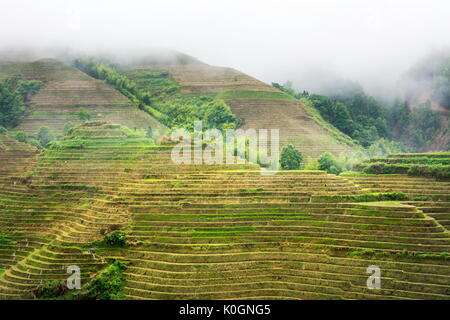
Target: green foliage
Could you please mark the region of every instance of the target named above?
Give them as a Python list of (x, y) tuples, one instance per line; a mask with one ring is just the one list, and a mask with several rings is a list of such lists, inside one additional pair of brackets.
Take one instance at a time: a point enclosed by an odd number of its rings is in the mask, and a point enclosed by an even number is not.
[(329, 152), (324, 152), (318, 159), (318, 169), (321, 170), (327, 171), (328, 173), (337, 174), (341, 173), (343, 170), (342, 166), (341, 166), (337, 160), (334, 155)]
[(302, 168), (303, 157), (302, 153), (295, 148), (292, 144), (290, 144), (282, 149), (281, 155), (280, 158), (280, 164), (282, 169), (285, 170), (298, 170)]
[(334, 203), (343, 202), (368, 202), (391, 201), (402, 201), (409, 200), (408, 196), (402, 192), (387, 192), (383, 193), (370, 193), (354, 195), (335, 195), (331, 196), (327, 195), (313, 195), (312, 198), (313, 202), (330, 202)]
[(124, 277), (123, 273), (126, 269), (126, 263), (119, 260), (116, 261), (103, 270), (86, 285), (82, 289), (72, 293), (69, 298), (80, 300), (119, 300), (124, 298), (122, 291), (124, 287)]
[(28, 141), (28, 137), (26, 133), (20, 131), (18, 132), (13, 133), (13, 137), (18, 141), (20, 142), (27, 143)]
[(44, 148), (38, 140), (31, 138), (32, 139), (28, 139), (27, 143), (30, 145), (31, 145), (39, 149), (43, 149)]
[(63, 135), (67, 135), (70, 134), (70, 133), (75, 126), (72, 122), (67, 122), (64, 124), (63, 131)]
[(427, 176), (437, 178), (450, 178), (450, 157), (445, 153), (425, 154), (398, 155), (394, 154), (386, 158), (375, 158), (364, 161), (355, 165), (354, 169), (365, 173), (374, 174), (406, 174), (416, 176)]
[(214, 100), (209, 97), (199, 97), (198, 100), (190, 100), (188, 101), (179, 99), (161, 103), (157, 105), (158, 110), (168, 116), (164, 123), (171, 128), (184, 128), (190, 131), (194, 131), (194, 121), (202, 121), (203, 130), (210, 129), (217, 129), (221, 130), (237, 128), (239, 121), (231, 111), (228, 105), (227, 106), (223, 100)]
[(80, 108), (77, 112), (76, 114), (80, 120), (84, 122), (87, 121), (91, 120), (92, 116), (91, 115), (86, 109), (82, 108)]
[(119, 300), (124, 298), (122, 291), (124, 287), (124, 277), (123, 273), (126, 269), (126, 263), (117, 259), (116, 261), (101, 271), (87, 284), (80, 290), (74, 290), (67, 295), (67, 299), (80, 300)]
[(365, 149), (365, 154), (369, 157), (374, 157), (385, 156), (390, 154), (397, 153), (402, 151), (402, 148), (400, 144), (394, 141), (389, 140), (382, 138), (373, 143), (369, 147)]
[(396, 140), (407, 146), (409, 150), (426, 150), (441, 130), (446, 129), (441, 127), (439, 113), (431, 109), (429, 101), (421, 106), (417, 107), (412, 110), (408, 108), (407, 104), (396, 101), (388, 112), (389, 126), (393, 128), (393, 135)]
[(329, 132), (338, 142), (351, 146), (353, 148), (358, 148), (357, 141), (352, 139), (348, 136), (336, 128), (331, 124), (324, 119), (318, 111), (312, 104), (310, 100), (304, 97), (299, 100), (304, 106), (305, 110), (311, 118), (323, 128)]
[(0, 127), (0, 134), (7, 134), (8, 132), (8, 131), (5, 127), (1, 126)]
[(49, 127), (43, 126), (38, 131), (37, 138), (41, 146), (46, 147), (51, 141), (55, 140), (55, 136)]
[(68, 290), (68, 289), (64, 281), (57, 280), (54, 280), (50, 281), (46, 281), (32, 292), (35, 297), (41, 299), (49, 299), (47, 300), (61, 298)]
[(443, 178), (450, 178), (450, 165), (442, 165), (437, 164), (433, 165), (414, 165), (410, 166), (407, 172), (408, 175), (423, 176), (429, 176), (440, 179)]
[(324, 119), (332, 124), (337, 128), (347, 135), (352, 136), (356, 128), (354, 123), (350, 116), (347, 106), (340, 102), (335, 101), (323, 95), (314, 94), (307, 97), (312, 104), (320, 113)]
[(104, 236), (104, 243), (110, 246), (117, 246), (121, 247), (126, 246), (127, 242), (125, 233), (124, 232), (116, 231), (117, 232), (110, 233)]
[(137, 98), (141, 97), (142, 103), (149, 105), (168, 98), (176, 93), (180, 89), (179, 85), (171, 80), (168, 71), (153, 69), (151, 70), (137, 70), (125, 71), (124, 74), (128, 79), (132, 79), (136, 86), (136, 89), (132, 89), (133, 93)]
[[(439, 132), (446, 129), (441, 126), (438, 113), (432, 110), (429, 103), (410, 111), (407, 104), (398, 99), (391, 105), (381, 103), (374, 98), (366, 94), (358, 84), (350, 84), (337, 89), (329, 96), (297, 92), (291, 88), (287, 88), (274, 82), (273, 86), (293, 97), (301, 100), (305, 107), (309, 104), (318, 111), (322, 118), (336, 128), (356, 141), (361, 145), (368, 148), (381, 140), (388, 141), (393, 138), (402, 144), (402, 149), (413, 150), (423, 150), (427, 149)], [(326, 124), (318, 123), (332, 133)], [(334, 134), (335, 138), (339, 136)]]
[(42, 86), (42, 82), (34, 80), (29, 81), (21, 80), (21, 76), (16, 76), (0, 82), (0, 126), (8, 127), (9, 128), (17, 126), (22, 121), (26, 108), (25, 101), (29, 95), (37, 93)]
[(239, 125), (239, 121), (233, 114), (230, 109), (222, 99), (214, 99), (209, 96), (197, 96), (199, 95), (186, 96), (178, 94), (180, 86), (171, 80), (168, 71), (154, 69), (148, 70), (118, 70), (112, 65), (98, 62), (92, 59), (78, 59), (74, 61), (74, 66), (95, 78), (100, 79), (113, 86), (137, 105), (142, 110), (147, 112), (151, 115), (170, 128), (184, 128), (192, 132), (194, 120), (199, 120), (203, 121), (203, 129), (215, 128), (221, 130), (228, 128), (235, 128)]
[(18, 92), (4, 83), (0, 82), (0, 125), (7, 127), (13, 127), (18, 125), (22, 119), (26, 108), (24, 103), (23, 98)]
[(120, 74), (115, 68), (110, 65), (103, 63), (98, 62), (92, 59), (85, 58), (81, 58), (75, 60), (73, 64), (77, 68), (95, 78), (102, 80), (108, 84), (113, 86), (124, 95), (136, 104), (139, 104), (142, 100), (142, 96), (139, 91), (135, 83), (131, 81), (125, 76)]
[(362, 170), (364, 173), (371, 174), (403, 174), (407, 173), (409, 167), (408, 165), (400, 164), (389, 164), (382, 162), (374, 162), (372, 163), (366, 164)]
[(305, 161), (304, 169), (307, 170), (318, 170), (318, 166), (319, 166), (317, 159), (311, 158), (313, 157), (308, 156)]
[(33, 95), (39, 92), (40, 89), (42, 88), (43, 84), (41, 81), (35, 80), (30, 80), (28, 81), (19, 81), (17, 87), (17, 92), (23, 96), (23, 97), (27, 97), (29, 95)]
[(229, 106), (225, 104), (224, 100), (214, 100), (202, 105), (200, 113), (202, 119), (206, 125), (206, 128), (215, 128), (221, 130), (228, 129), (232, 129), (236, 128), (237, 120), (235, 116), (232, 112)]
[(362, 145), (366, 147), (382, 137), (388, 138), (390, 135), (382, 106), (377, 100), (365, 93), (360, 86), (355, 86), (350, 89), (348, 88), (330, 97), (318, 94), (310, 94), (305, 91), (301, 92), (296, 92), (291, 88), (287, 88), (278, 84), (274, 83), (272, 85), (291, 96), (304, 101), (308, 101), (320, 114), (324, 119), (345, 134), (356, 140)]

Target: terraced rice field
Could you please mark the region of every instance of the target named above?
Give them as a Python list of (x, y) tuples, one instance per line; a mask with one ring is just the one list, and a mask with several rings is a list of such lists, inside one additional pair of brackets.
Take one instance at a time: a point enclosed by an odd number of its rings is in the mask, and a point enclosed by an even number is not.
[(355, 183), (368, 192), (404, 192), (414, 201), (408, 202), (419, 208), (427, 216), (435, 219), (437, 223), (441, 225), (448, 230), (450, 230), (450, 181), (446, 180), (439, 181), (432, 178), (416, 177), (400, 174), (372, 175), (374, 174), (361, 174), (357, 175), (348, 175), (344, 177)]
[(56, 134), (61, 134), (66, 123), (70, 122), (72, 126), (80, 123), (77, 112), (81, 107), (91, 114), (93, 120), (107, 121), (124, 125), (132, 129), (146, 129), (151, 126), (156, 137), (161, 135), (168, 129), (146, 113), (140, 110), (125, 97), (112, 87), (56, 60), (44, 59), (33, 62), (0, 62), (0, 80), (19, 74), (28, 79), (34, 79), (43, 81), (45, 85), (38, 93), (31, 98), (25, 119), (15, 130), (25, 132), (31, 135), (35, 134), (41, 126), (49, 126)]
[[(358, 195), (366, 192), (355, 177), (339, 177), (319, 171), (281, 171), (275, 175), (261, 175), (258, 167), (251, 165), (176, 165), (171, 162), (171, 145), (152, 145), (146, 139), (131, 137), (117, 125), (94, 122), (81, 126), (55, 148), (47, 150), (39, 156), (31, 174), (24, 176), (19, 171), (2, 173), (0, 197), (1, 268), (6, 271), (0, 276), (0, 296), (4, 299), (32, 298), (32, 289), (45, 281), (67, 278), (66, 266), (75, 264), (81, 267), (84, 283), (114, 259), (130, 261), (125, 273), (125, 297), (131, 299), (376, 299), (450, 299), (450, 265), (444, 254), (450, 250), (450, 235), (442, 223), (415, 206), (396, 202), (376, 203), (332, 203), (337, 195)], [(127, 246), (121, 248), (100, 246), (94, 242), (103, 238), (105, 231), (121, 229), (127, 234)], [(367, 268), (370, 264), (380, 266), (382, 273), (382, 290), (370, 290), (366, 288)], [(449, 194), (449, 185), (442, 184), (435, 194)], [(18, 160), (25, 145), (16, 144), (14, 148)], [(88, 252), (90, 247), (96, 247), (95, 255)]]
[(139, 78), (132, 72), (147, 72), (151, 73), (160, 70), (168, 71), (172, 79), (181, 86), (181, 93), (188, 94), (202, 94), (215, 95), (225, 101), (237, 117), (244, 120), (243, 129), (280, 129), (280, 145), (292, 144), (307, 155), (316, 157), (326, 151), (332, 152), (338, 156), (342, 153), (349, 154), (354, 152), (353, 147), (337, 141), (331, 133), (318, 124), (306, 110), (302, 104), (275, 88), (249, 76), (233, 69), (210, 66), (202, 63), (182, 65), (146, 65), (136, 66), (127, 70), (127, 74), (131, 79), (139, 82)]
[(411, 175), (422, 176), (429, 176), (441, 178), (450, 178), (450, 152), (437, 152), (435, 153), (422, 153), (400, 154), (392, 154), (386, 157), (377, 157), (366, 160), (356, 166), (354, 170), (369, 173), (380, 173), (384, 174), (389, 173), (407, 173)]
[[(372, 165), (377, 166), (380, 164), (385, 166), (385, 170), (407, 173), (410, 175), (402, 174), (368, 174), (348, 175), (345, 177), (370, 192), (375, 192), (398, 191), (408, 194), (411, 199), (416, 201), (411, 203), (418, 207), (428, 216), (433, 218), (441, 225), (448, 230), (450, 230), (450, 180), (443, 178), (438, 179), (416, 176), (415, 175), (421, 172), (425, 175), (437, 174), (432, 171), (433, 167), (444, 169), (450, 167), (450, 153), (445, 153), (405, 154), (393, 154), (383, 158), (374, 158), (360, 164), (358, 167), (361, 171)], [(415, 166), (418, 170), (412, 170)]]

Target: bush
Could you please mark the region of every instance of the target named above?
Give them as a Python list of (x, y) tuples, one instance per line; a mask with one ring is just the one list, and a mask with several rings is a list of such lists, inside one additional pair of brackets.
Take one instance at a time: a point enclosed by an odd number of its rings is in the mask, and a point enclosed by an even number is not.
[(326, 195), (312, 195), (312, 202), (318, 203), (321, 202), (339, 203), (340, 202), (365, 202), (388, 201), (402, 201), (409, 200), (407, 194), (400, 192), (388, 192), (384, 193), (371, 193), (355, 195), (332, 195), (334, 196)]
[(2, 126), (0, 126), (0, 134), (7, 134), (8, 132), (6, 128)]
[(305, 161), (304, 168), (306, 170), (318, 170), (318, 162), (317, 160), (313, 158), (308, 156)]
[(319, 170), (323, 170), (329, 173), (336, 174), (340, 174), (343, 170), (343, 169), (337, 160), (334, 155), (329, 152), (324, 152), (318, 159), (318, 168)]
[(38, 140), (43, 147), (46, 147), (51, 141), (55, 140), (55, 137), (53, 133), (49, 127), (43, 126), (45, 127), (41, 127), (38, 132), (37, 137)]
[(362, 167), (362, 171), (365, 173), (372, 174), (406, 174), (408, 170), (409, 166), (410, 165), (400, 164), (389, 164), (382, 162), (375, 162), (373, 163), (366, 164)]
[(81, 121), (85, 122), (91, 120), (91, 114), (84, 109), (85, 108), (80, 108), (77, 112), (76, 114)]
[(292, 144), (289, 145), (285, 147), (284, 147), (281, 153), (280, 162), (281, 168), (284, 170), (298, 170), (302, 168), (303, 157), (302, 153), (295, 148)]
[(42, 149), (43, 147), (39, 141), (35, 139), (30, 139), (28, 140), (28, 144), (29, 144), (39, 149)]
[(70, 134), (74, 126), (75, 125), (71, 122), (67, 122), (64, 124), (63, 131), (63, 135), (66, 135)]
[(81, 300), (116, 300), (124, 298), (122, 292), (124, 286), (123, 279), (123, 273), (126, 269), (126, 265), (123, 261), (116, 260), (115, 262), (103, 270), (89, 283), (81, 290), (72, 294), (70, 298)]
[(25, 134), (27, 133), (21, 132), (16, 132), (14, 135), (14, 137), (17, 141), (25, 143), (27, 143), (28, 139), (27, 135)]
[(126, 245), (127, 241), (126, 240), (126, 236), (124, 232), (117, 231), (106, 235), (104, 239), (104, 241), (107, 245), (112, 246), (118, 246), (122, 247)]
[(55, 280), (51, 280), (53, 281), (48, 281), (44, 283), (32, 291), (32, 293), (36, 298), (47, 299), (54, 299), (62, 297), (67, 291), (68, 289), (66, 285), (65, 281)]
[(433, 165), (413, 165), (408, 169), (407, 173), (408, 175), (423, 176), (429, 176), (437, 178), (450, 178), (450, 166), (448, 165), (444, 165), (437, 164)]

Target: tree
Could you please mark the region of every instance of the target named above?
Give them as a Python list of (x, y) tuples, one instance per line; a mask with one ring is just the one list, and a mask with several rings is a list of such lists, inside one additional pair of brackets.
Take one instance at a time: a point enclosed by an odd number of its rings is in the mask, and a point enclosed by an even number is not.
[(86, 111), (86, 109), (82, 108), (80, 108), (76, 113), (80, 120), (84, 122), (87, 121), (89, 121), (91, 118), (91, 114)]
[(20, 142), (27, 143), (28, 139), (27, 135), (23, 132), (16, 132), (14, 135), (15, 139)]
[(333, 113), (333, 121), (330, 122), (337, 128), (346, 134), (351, 136), (353, 134), (354, 130), (354, 125), (353, 121), (350, 116), (350, 114), (346, 105), (340, 102), (334, 102), (332, 107)]
[(38, 140), (43, 147), (46, 147), (51, 141), (55, 140), (55, 137), (53, 133), (49, 127), (44, 126), (39, 129), (37, 136)]
[(20, 122), (23, 116), (25, 111), (25, 107), (24, 103), (23, 98), (20, 94), (13, 90), (10, 86), (5, 83), (0, 82), (0, 125), (6, 127), (12, 127), (17, 126)]
[(17, 87), (17, 92), (19, 93), (26, 99), (28, 95), (33, 95), (37, 93), (41, 88), (44, 84), (40, 81), (36, 80), (22, 81), (22, 80), (18, 82)]
[(303, 157), (302, 153), (295, 148), (292, 144), (290, 144), (282, 149), (280, 160), (281, 168), (284, 170), (298, 170), (302, 168)]
[(205, 112), (204, 117), (206, 124), (208, 128), (215, 128), (221, 130), (225, 124), (230, 123), (237, 123), (237, 119), (233, 113), (228, 105), (222, 100), (213, 100), (205, 105)]
[(338, 174), (343, 171), (334, 155), (329, 152), (324, 152), (318, 159), (318, 169), (321, 170), (328, 171), (326, 172), (334, 174)]
[(63, 131), (63, 135), (66, 135), (70, 133), (71, 128), (75, 127), (73, 123), (69, 121), (64, 124)]

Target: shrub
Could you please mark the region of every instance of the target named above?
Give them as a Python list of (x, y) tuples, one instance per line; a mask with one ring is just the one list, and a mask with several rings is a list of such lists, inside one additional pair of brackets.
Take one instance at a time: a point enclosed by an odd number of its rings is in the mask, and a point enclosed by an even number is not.
[(284, 147), (281, 153), (280, 162), (281, 168), (284, 170), (297, 170), (301, 169), (303, 160), (303, 156), (301, 152), (296, 149), (292, 144), (289, 145), (285, 147)]
[(124, 232), (117, 231), (106, 235), (104, 239), (104, 242), (108, 245), (113, 246), (117, 246), (121, 247), (125, 246), (127, 242), (126, 240), (126, 236)]
[(68, 289), (66, 285), (65, 281), (55, 280), (51, 280), (53, 281), (47, 281), (32, 291), (32, 293), (36, 298), (47, 299), (54, 299), (62, 297), (67, 291)]
[(318, 168), (319, 170), (323, 170), (329, 173), (336, 174), (340, 174), (343, 170), (343, 169), (337, 160), (334, 155), (329, 152), (324, 152), (318, 159)]
[(64, 124), (63, 131), (63, 135), (67, 135), (71, 133), (73, 129), (74, 125), (72, 122), (67, 122)]
[(76, 114), (81, 121), (85, 122), (90, 120), (91, 118), (91, 114), (84, 109), (85, 108), (80, 108), (77, 112)]
[(366, 165), (362, 168), (363, 173), (374, 174), (403, 174), (407, 173), (409, 166), (410, 165), (400, 164), (389, 164), (382, 162), (373, 162), (375, 163), (370, 163)]
[(409, 200), (407, 194), (400, 192), (388, 192), (384, 193), (371, 193), (355, 195), (335, 195), (331, 196), (327, 195), (312, 195), (312, 201), (317, 203), (318, 202), (328, 202), (332, 203), (341, 202), (363, 202), (386, 201), (402, 201)]
[(41, 127), (38, 132), (37, 137), (38, 140), (43, 147), (46, 147), (51, 141), (55, 140), (55, 137), (53, 133), (49, 127), (43, 126), (45, 127)]
[(102, 271), (89, 283), (79, 291), (72, 294), (70, 298), (81, 300), (114, 300), (123, 299), (122, 291), (124, 286), (123, 279), (123, 273), (126, 268), (126, 264), (121, 261), (117, 260)]
[(425, 176), (429, 176), (437, 178), (450, 178), (450, 166), (448, 165), (444, 165), (436, 164), (434, 165), (413, 165), (407, 170), (408, 175)]
[(318, 162), (317, 160), (313, 158), (308, 156), (305, 161), (304, 169), (307, 170), (318, 170)]
[(7, 132), (8, 132), (6, 128), (2, 126), (0, 126), (0, 134), (7, 134)]
[(43, 147), (39, 141), (35, 139), (30, 139), (28, 140), (28, 144), (29, 144), (39, 149), (42, 149)]
[(27, 143), (28, 139), (27, 135), (25, 134), (27, 133), (21, 132), (16, 132), (14, 135), (14, 137), (17, 141), (25, 143)]

